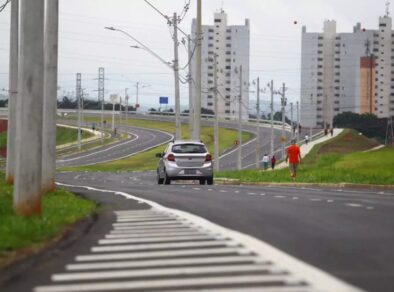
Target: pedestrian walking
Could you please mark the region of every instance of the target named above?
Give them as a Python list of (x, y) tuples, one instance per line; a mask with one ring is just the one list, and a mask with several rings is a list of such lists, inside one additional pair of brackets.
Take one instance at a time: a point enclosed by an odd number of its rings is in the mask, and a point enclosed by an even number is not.
[(327, 136), (328, 132), (328, 130), (329, 129), (325, 128), (324, 133), (325, 136)]
[(263, 166), (264, 170), (267, 170), (268, 169), (269, 157), (267, 154), (264, 154), (262, 161), (263, 162)]
[(286, 159), (285, 158), (286, 163), (289, 163), (289, 168), (291, 177), (293, 181), (295, 181), (297, 173), (297, 169), (299, 164), (301, 161), (301, 154), (299, 146), (296, 144), (296, 140), (294, 138), (291, 142), (291, 145), (287, 148), (287, 152)]
[(271, 166), (272, 170), (274, 170), (276, 162), (276, 158), (274, 154), (271, 159)]
[(305, 137), (305, 144), (307, 145), (309, 141), (309, 135), (306, 134)]
[(333, 128), (331, 128), (330, 130), (331, 138), (333, 135)]

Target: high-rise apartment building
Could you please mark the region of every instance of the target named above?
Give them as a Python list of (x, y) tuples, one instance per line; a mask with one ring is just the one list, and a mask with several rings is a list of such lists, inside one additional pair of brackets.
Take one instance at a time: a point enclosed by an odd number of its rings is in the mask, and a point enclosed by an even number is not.
[[(248, 18), (245, 21), (245, 25), (227, 25), (227, 14), (223, 11), (214, 14), (214, 25), (202, 25), (202, 52), (201, 57), (202, 70), (201, 83), (202, 89), (201, 106), (214, 111), (214, 89), (215, 84), (214, 75), (214, 60), (216, 55), (218, 102), (218, 113), (220, 117), (228, 117), (237, 119), (239, 115), (239, 100), (241, 100), (242, 108), (242, 119), (248, 119), (249, 95), (249, 62), (250, 40), (250, 26)], [(194, 53), (191, 64), (192, 68), (191, 77), (195, 81), (196, 56)], [(196, 20), (192, 20), (192, 39), (196, 39)], [(195, 87), (193, 81), (191, 87), (192, 100), (195, 100)], [(241, 73), (240, 69), (242, 65), (242, 92), (240, 92)], [(194, 50), (194, 42), (192, 42), (191, 50), (192, 54)]]
[(350, 111), (357, 113), (372, 113), (380, 117), (394, 116), (394, 35), (391, 17), (387, 14), (379, 19), (379, 30), (363, 30), (359, 22), (354, 28), (352, 33), (336, 33), (336, 21), (324, 21), (323, 33), (308, 33), (305, 26), (302, 31), (301, 89), (301, 124), (308, 127), (332, 125), (333, 117), (339, 113)]

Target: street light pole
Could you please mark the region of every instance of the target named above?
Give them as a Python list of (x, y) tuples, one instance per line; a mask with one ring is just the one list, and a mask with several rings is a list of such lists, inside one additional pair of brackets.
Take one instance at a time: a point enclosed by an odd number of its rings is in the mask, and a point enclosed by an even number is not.
[(202, 54), (202, 17), (201, 0), (197, 0), (197, 18), (196, 41), (196, 66), (195, 71), (196, 69), (195, 91), (196, 93), (194, 105), (194, 124), (193, 128), (194, 132), (193, 139), (198, 140), (200, 139), (201, 115), (201, 76), (202, 66), (201, 62)]
[(285, 94), (286, 86), (285, 88), (285, 83), (283, 83), (282, 90), (282, 127), (282, 135), (281, 139), (282, 145), (282, 158), (286, 157), (285, 156), (285, 109), (287, 100), (286, 99)]
[(17, 109), (17, 101), (20, 97), (20, 94), (18, 98), (18, 64), (19, 54), (18, 56), (19, 48), (19, 0), (13, 0), (11, 3), (10, 35), (10, 48), (9, 71), (9, 92), (8, 119), (7, 142), (6, 183), (10, 184), (14, 184), (15, 166), (15, 153), (16, 145), (15, 141), (16, 137), (16, 128), (17, 122), (16, 118), (17, 112), (21, 109)]
[(238, 124), (238, 150), (237, 169), (240, 170), (242, 169), (242, 93), (243, 89), (242, 84), (243, 80), (242, 79), (242, 64), (240, 67), (240, 73), (239, 77), (240, 83), (239, 105), (238, 109), (239, 113)]
[(256, 169), (258, 169), (260, 165), (260, 158), (261, 154), (260, 151), (261, 147), (260, 134), (260, 80), (258, 76), (257, 81), (257, 104), (256, 108), (257, 112), (256, 121), (256, 163)]
[(177, 27), (178, 21), (177, 15), (178, 14), (174, 13), (173, 19), (174, 37), (173, 36), (174, 43), (174, 65), (173, 63), (174, 68), (175, 88), (175, 127), (176, 125), (175, 139), (181, 139), (181, 130), (180, 109), (180, 86), (179, 75), (178, 44), (178, 31)]
[(189, 62), (188, 71), (188, 75), (189, 95), (189, 138), (192, 139), (194, 131), (194, 102), (192, 94), (192, 83), (193, 85), (192, 78), (192, 65), (191, 67), (192, 61), (191, 62), (192, 57), (191, 44), (191, 38), (189, 34), (188, 36), (188, 56)]
[(18, 79), (18, 99), (16, 124), (15, 157), (15, 178), (13, 194), (14, 211), (18, 214), (24, 216), (40, 215), (41, 211), (41, 198), (42, 186), (41, 182), (42, 170), (42, 129), (44, 70), (44, 14), (45, 4), (44, 0), (25, 0), (20, 2), (20, 41)]
[(214, 111), (215, 113), (214, 128), (214, 169), (215, 171), (219, 171), (220, 164), (219, 157), (220, 156), (219, 151), (219, 123), (218, 102), (218, 94), (217, 73), (217, 54), (215, 54), (214, 57)]
[(270, 148), (271, 158), (274, 154), (274, 129), (273, 125), (274, 125), (273, 121), (274, 111), (274, 106), (273, 102), (274, 98), (273, 81), (272, 79), (269, 85), (271, 95), (270, 112), (271, 110), (270, 121)]
[(125, 102), (126, 104), (125, 113), (126, 125), (128, 121), (128, 102), (129, 98), (128, 93), (128, 88), (125, 88)]
[(77, 136), (78, 142), (78, 149), (80, 152), (81, 148), (81, 73), (77, 73), (76, 88), (77, 101), (77, 105), (78, 109), (77, 108), (78, 118), (78, 132)]

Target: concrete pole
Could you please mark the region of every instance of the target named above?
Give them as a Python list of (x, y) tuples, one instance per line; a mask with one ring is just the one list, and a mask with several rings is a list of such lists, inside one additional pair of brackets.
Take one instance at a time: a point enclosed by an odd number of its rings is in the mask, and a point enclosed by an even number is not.
[(191, 45), (191, 38), (189, 34), (188, 36), (188, 56), (189, 62), (188, 71), (188, 75), (189, 95), (189, 138), (192, 139), (194, 131), (194, 103), (192, 93), (192, 88), (193, 84), (192, 79), (192, 68), (191, 64), (192, 64), (191, 60), (192, 56)]
[(16, 137), (15, 144), (16, 148), (15, 157), (15, 179), (13, 195), (13, 199), (14, 209), (17, 214), (24, 216), (40, 215), (41, 211), (41, 195), (42, 187), (41, 183), (42, 143), (42, 124), (44, 84), (44, 0), (20, 0), (20, 52), (18, 75), (18, 93), (19, 97), (18, 102)]
[(78, 131), (77, 135), (78, 145), (78, 150), (81, 150), (81, 73), (77, 73), (76, 86), (77, 104), (78, 123)]
[(57, 78), (58, 70), (58, 52), (59, 0), (47, 0), (45, 17), (46, 21), (45, 28), (45, 42), (44, 46), (45, 54), (45, 79), (44, 98), (43, 121), (43, 132), (42, 165), (42, 190), (45, 192), (53, 191), (56, 187), (55, 183), (56, 165), (56, 125), (57, 103), (57, 92), (58, 82)]
[(15, 151), (16, 143), (15, 145), (16, 129), (16, 118), (17, 112), (21, 109), (17, 109), (18, 89), (18, 72), (19, 32), (18, 34), (19, 26), (19, 0), (13, 0), (11, 3), (10, 35), (9, 82), (9, 92), (8, 115), (7, 145), (6, 179), (7, 184), (14, 184), (15, 166)]
[(300, 133), (299, 129), (300, 121), (300, 114), (299, 101), (297, 101), (296, 104), (297, 120), (297, 127), (298, 127), (296, 139), (297, 139), (297, 143), (300, 139)]
[(294, 131), (293, 133), (294, 129), (293, 114), (293, 104), (291, 101), (290, 106), (290, 111), (291, 127), (291, 139), (295, 138), (294, 137)]
[(202, 68), (201, 62), (202, 54), (201, 49), (202, 51), (202, 25), (201, 0), (197, 0), (197, 17), (196, 42), (196, 52), (195, 50), (196, 58), (196, 66), (195, 70), (196, 74), (195, 73), (196, 78), (195, 83), (196, 88), (195, 89), (196, 94), (194, 104), (194, 128), (193, 126), (194, 131), (193, 140), (200, 140), (201, 114), (201, 89), (202, 91), (201, 82), (201, 74)]
[(285, 109), (286, 105), (285, 90), (285, 83), (283, 83), (282, 90), (282, 131), (281, 135), (282, 135), (281, 139), (282, 157), (284, 160), (285, 156)]
[(242, 169), (242, 89), (243, 91), (242, 84), (243, 80), (242, 79), (242, 64), (240, 67), (240, 76), (239, 74), (240, 82), (240, 87), (239, 102), (239, 106), (238, 111), (239, 109), (238, 128), (238, 150), (237, 169), (240, 170)]
[(123, 123), (122, 122), (122, 108), (121, 110), (122, 106), (122, 99), (120, 96), (119, 101), (119, 124)]
[(135, 108), (136, 114), (138, 109), (139, 103), (139, 82), (137, 82), (136, 85), (136, 103)]
[(112, 133), (114, 133), (115, 129), (115, 99), (111, 102), (113, 103), (112, 116)]
[(128, 88), (125, 88), (125, 102), (126, 104), (125, 113), (126, 125), (128, 122), (128, 103), (129, 97), (127, 92), (128, 90)]
[(274, 125), (273, 121), (274, 111), (274, 107), (273, 103), (274, 99), (273, 80), (271, 80), (270, 85), (271, 100), (270, 107), (271, 116), (270, 117), (270, 150), (271, 158), (274, 154), (274, 129), (273, 125)]
[(215, 113), (214, 128), (214, 169), (215, 171), (219, 171), (220, 165), (219, 156), (220, 158), (219, 147), (219, 123), (218, 102), (218, 94), (217, 73), (217, 54), (215, 54), (214, 57), (214, 109)]
[(174, 39), (174, 67), (175, 89), (175, 127), (176, 125), (175, 139), (180, 139), (182, 138), (181, 129), (180, 108), (180, 83), (179, 79), (178, 48), (178, 30), (177, 26), (178, 22), (177, 14), (175, 12), (173, 17)]
[(257, 103), (256, 110), (257, 108), (256, 125), (256, 168), (257, 170), (260, 166), (261, 147), (260, 134), (260, 80), (258, 76), (257, 81)]

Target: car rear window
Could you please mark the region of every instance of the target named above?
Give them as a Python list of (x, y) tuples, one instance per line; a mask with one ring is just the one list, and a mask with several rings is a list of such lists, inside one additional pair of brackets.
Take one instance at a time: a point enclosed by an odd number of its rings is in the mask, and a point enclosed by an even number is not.
[(174, 145), (172, 148), (172, 152), (175, 153), (205, 153), (206, 151), (206, 149), (204, 145), (198, 144), (181, 144), (177, 145)]

